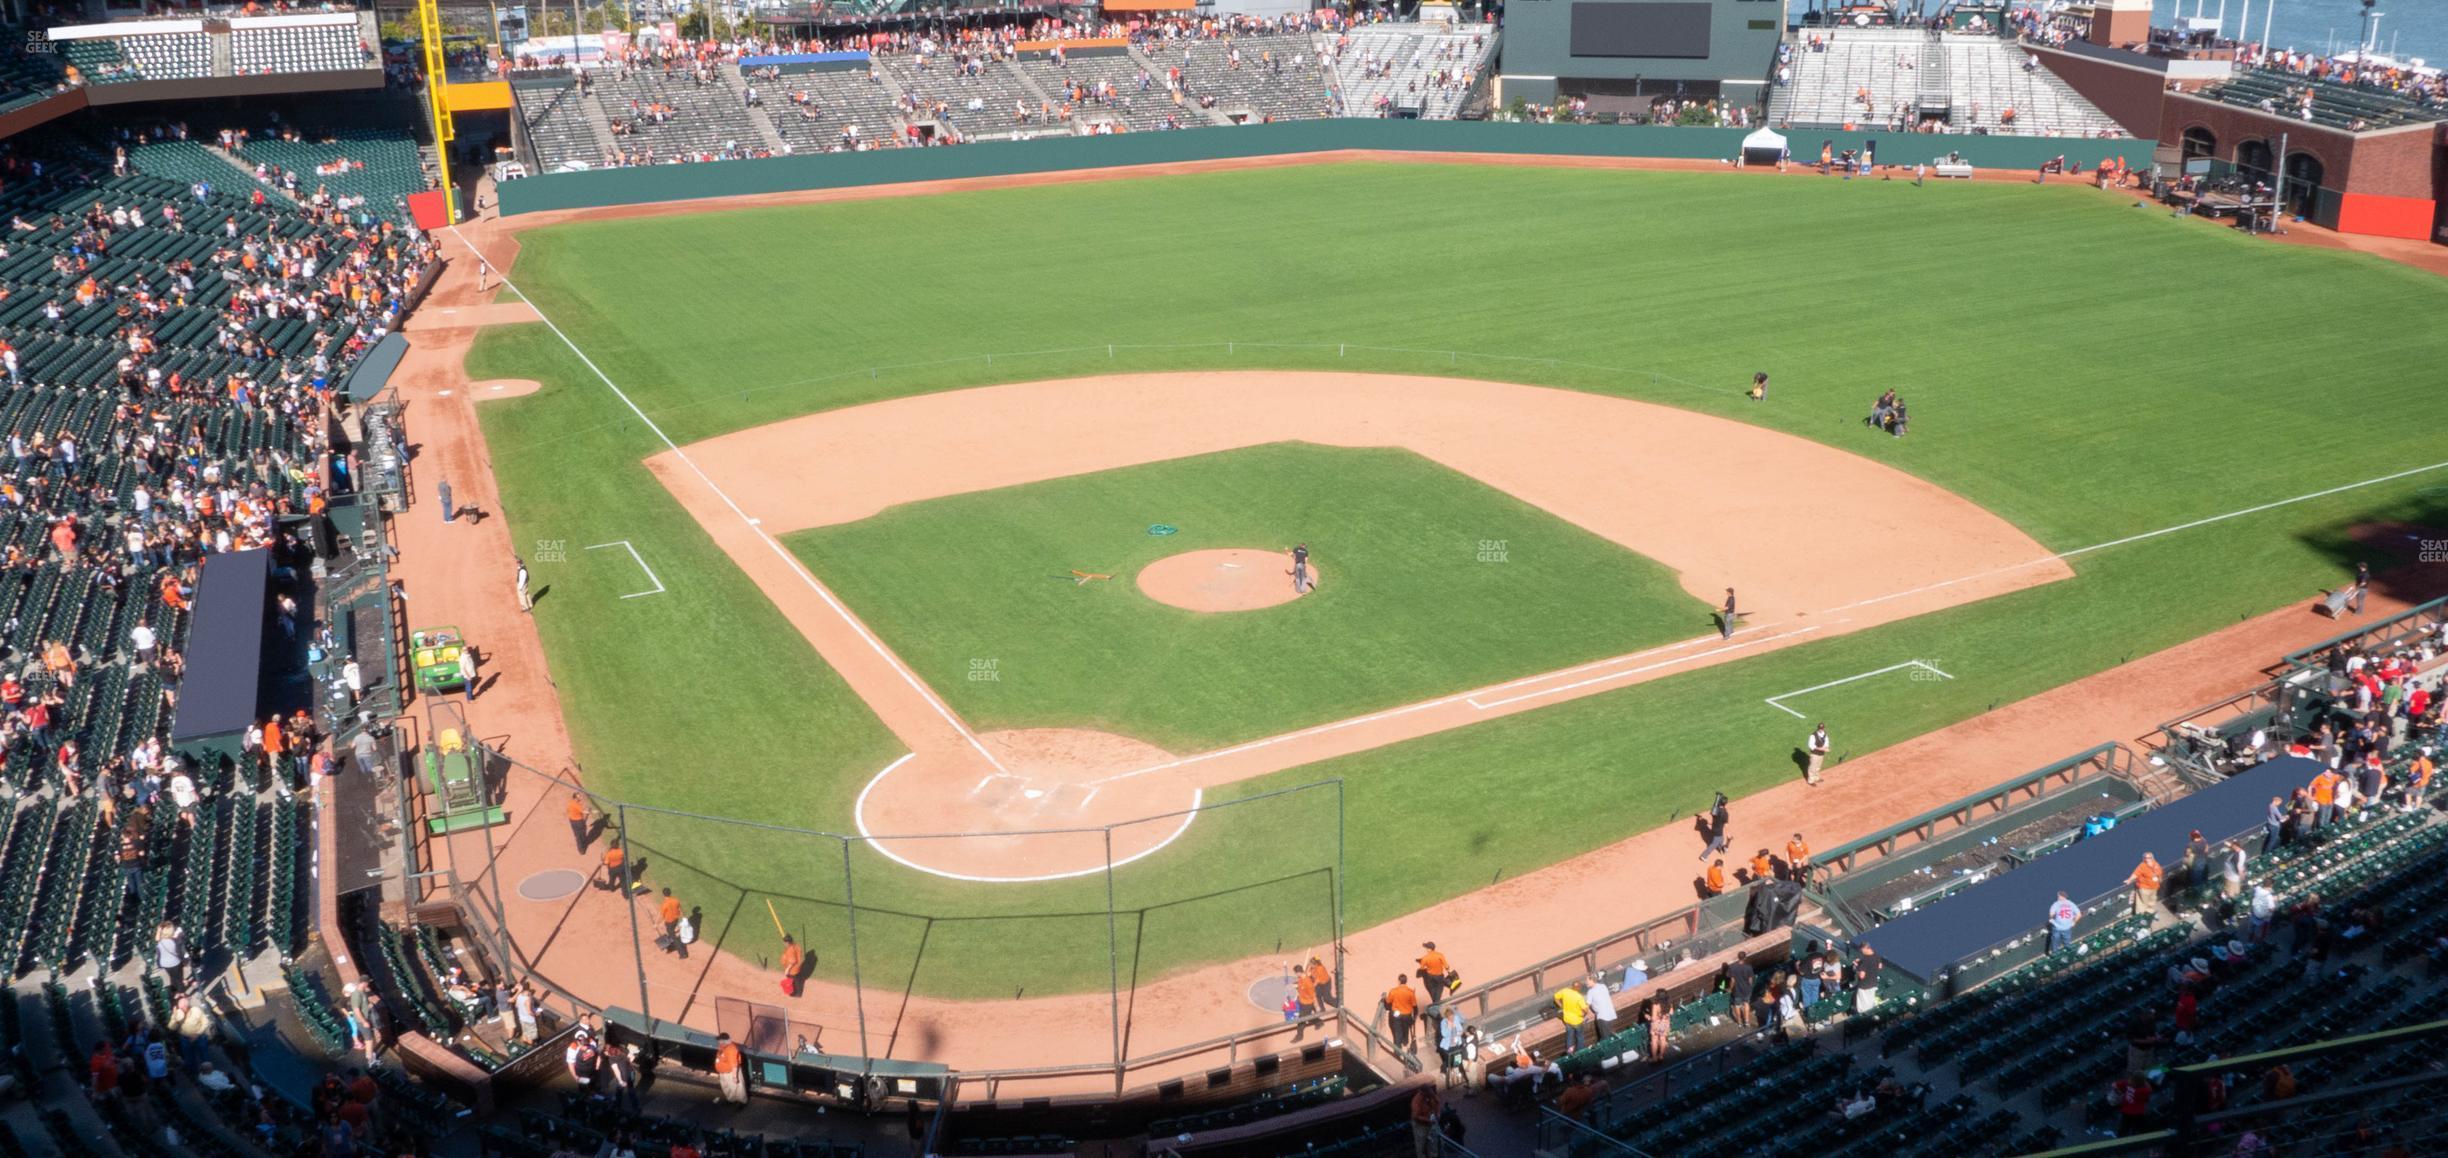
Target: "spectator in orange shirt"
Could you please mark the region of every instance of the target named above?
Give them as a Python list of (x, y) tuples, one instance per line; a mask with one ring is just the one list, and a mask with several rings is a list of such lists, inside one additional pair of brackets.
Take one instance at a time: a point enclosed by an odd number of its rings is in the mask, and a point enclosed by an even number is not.
[(2146, 852), (2137, 868), (2129, 875), (2128, 882), (2133, 888), (2133, 911), (2135, 915), (2147, 916), (2153, 913), (2164, 878), (2164, 872), (2152, 853)]
[(2328, 827), (2336, 819), (2336, 789), (2343, 778), (2333, 770), (2325, 770), (2311, 782), (2311, 791), (2316, 810), (2314, 825), (2316, 829)]

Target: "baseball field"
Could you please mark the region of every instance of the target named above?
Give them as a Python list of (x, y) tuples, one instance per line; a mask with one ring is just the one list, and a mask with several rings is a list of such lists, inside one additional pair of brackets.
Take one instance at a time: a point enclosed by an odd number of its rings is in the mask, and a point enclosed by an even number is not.
[[(1078, 991), (1138, 983), (1197, 964), (1306, 949), (1365, 927), (1796, 778), (1795, 745), (1824, 719), (1843, 758), (1886, 746), (2315, 594), (2368, 555), (2355, 527), (2443, 521), (2448, 479), (2426, 367), (2448, 359), (2448, 283), (2361, 255), (2269, 244), (2077, 186), (1885, 182), (1523, 167), (1348, 163), (557, 224), (520, 233), (514, 282), (550, 324), (489, 328), (470, 357), (470, 377), (536, 379), (542, 390), (480, 410), (503, 510), (542, 590), (535, 616), (590, 792), (762, 826), (633, 814), (648, 879), (704, 907), (707, 942), (772, 940), (765, 904), (818, 949), (818, 976), (845, 979), (851, 900), (866, 983), (951, 999)], [(1199, 574), (1181, 598), (1155, 598), (1141, 571), (1185, 551), (1278, 552), (1311, 548), (1316, 590), (1253, 611), (1196, 610), (1196, 599), (1291, 582), (1264, 562)], [(1096, 852), (1019, 833), (1158, 815)], [(1891, 438), (1862, 420), (1885, 389), (1909, 402), (1910, 434)], [(1720, 643), (1710, 614), (1726, 586), (1743, 591), (1744, 631)], [(849, 849), (787, 828), (873, 836)], [(1744, 397), (1755, 370), (1773, 376), (1765, 402)]]

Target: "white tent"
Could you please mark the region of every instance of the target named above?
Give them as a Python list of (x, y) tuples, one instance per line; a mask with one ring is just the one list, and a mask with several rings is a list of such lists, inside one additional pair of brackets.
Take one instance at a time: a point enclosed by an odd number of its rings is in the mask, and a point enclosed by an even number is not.
[(1774, 164), (1782, 157), (1788, 144), (1786, 137), (1768, 128), (1761, 128), (1747, 135), (1741, 142), (1742, 160), (1746, 163)]

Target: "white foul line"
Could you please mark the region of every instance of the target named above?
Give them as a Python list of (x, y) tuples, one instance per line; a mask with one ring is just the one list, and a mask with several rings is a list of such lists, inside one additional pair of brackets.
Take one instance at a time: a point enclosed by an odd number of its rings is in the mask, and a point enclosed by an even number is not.
[(621, 540), (613, 542), (588, 546), (585, 550), (603, 549), (617, 546), (626, 548), (649, 580), (654, 586), (653, 590), (621, 595), (621, 599), (631, 599), (665, 592), (665, 588), (647, 565), (629, 540)]
[(1766, 698), (1764, 702), (1797, 718), (1808, 718), (1804, 714), (1794, 710), (1779, 701), (1908, 668), (1919, 668), (1951, 681), (1955, 677), (1925, 662), (1915, 659), (1798, 690)]
[[(655, 437), (716, 497), (878, 655), (947, 724), (997, 771), (1008, 771), (964, 723), (859, 620), (792, 555), (761, 528), (760, 521), (751, 517), (648, 415), (505, 273), (501, 282), (533, 307), (537, 320), (546, 325)], [(482, 261), (484, 257), (453, 223), (449, 230)]]
[(1747, 647), (1821, 629), (1815, 625), (1595, 677), (1547, 689), (1526, 692), (1484, 704), (1474, 697), (1533, 682), (1720, 639), (1710, 636), (1612, 658), (1350, 718), (1180, 758), (1088, 781), (1096, 786), (1186, 766), (1405, 715), (1461, 703), (1485, 711)]

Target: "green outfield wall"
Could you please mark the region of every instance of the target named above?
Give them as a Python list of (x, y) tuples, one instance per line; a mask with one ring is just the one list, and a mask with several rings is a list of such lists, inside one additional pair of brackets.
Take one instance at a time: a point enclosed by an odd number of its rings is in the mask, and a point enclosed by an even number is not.
[[(503, 183), (497, 191), (503, 215), (797, 191), (1349, 150), (1732, 160), (1747, 130), (1640, 126), (1559, 125), (1345, 118), (1096, 137), (1067, 136), (933, 148), (821, 154), (544, 175)], [(2119, 155), (2135, 163), (2148, 163), (2154, 143), (2141, 140), (1823, 132), (1802, 129), (1789, 134), (1796, 159), (1815, 159), (1824, 140), (1841, 150), (1875, 140), (1874, 155), (1886, 163), (1907, 164), (1956, 153), (1981, 168), (2032, 170), (2060, 154), (2086, 169)]]

